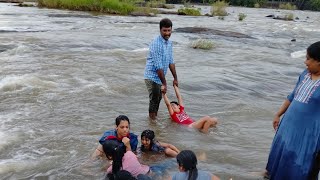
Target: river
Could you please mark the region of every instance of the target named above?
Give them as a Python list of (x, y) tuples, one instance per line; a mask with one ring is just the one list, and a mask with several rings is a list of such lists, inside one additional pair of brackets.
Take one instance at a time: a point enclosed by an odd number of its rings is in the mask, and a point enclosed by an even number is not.
[[(198, 168), (210, 171), (222, 179), (263, 179), (258, 173), (264, 170), (273, 136), (275, 132), (272, 127), (273, 116), (295, 84), (299, 74), (304, 70), (305, 50), (310, 44), (319, 40), (320, 34), (320, 17), (318, 12), (228, 7), (229, 16), (222, 20), (215, 17), (196, 17), (159, 14), (155, 17), (137, 17), (98, 15), (82, 12), (31, 7), (26, 8), (0, 3), (0, 179), (103, 179), (104, 175), (103, 167), (104, 161), (88, 162), (90, 155), (98, 144), (98, 140), (104, 131), (114, 128), (114, 119), (120, 114), (126, 114), (131, 120), (131, 131), (140, 134), (145, 129), (154, 129), (158, 140), (173, 144), (180, 149), (190, 149), (199, 154), (206, 154), (206, 159), (199, 161)], [(150, 122), (147, 116), (148, 104), (148, 97), (143, 77), (146, 56), (149, 42), (159, 34), (158, 22), (166, 16), (173, 21), (173, 31), (171, 39), (174, 43), (174, 56), (181, 92), (184, 98), (188, 114), (195, 119), (205, 115), (216, 116), (220, 124), (206, 135), (171, 122), (163, 102), (162, 102), (157, 122)], [(175, 32), (174, 29), (194, 26), (244, 33), (254, 38), (237, 38), (218, 35), (192, 34)], [(215, 48), (211, 50), (194, 49), (189, 46), (192, 41), (200, 38), (214, 41)], [(291, 13), (300, 18), (293, 21), (283, 21), (265, 17), (272, 14), (278, 15)], [(245, 21), (238, 21), (238, 13), (246, 13)], [(174, 99), (173, 89), (170, 85), (168, 91), (169, 98)], [(168, 84), (172, 84), (172, 77), (169, 71), (167, 75)], [(209, 12), (209, 7), (201, 7), (203, 13)], [(178, 170), (175, 166), (169, 170), (169, 174)]]

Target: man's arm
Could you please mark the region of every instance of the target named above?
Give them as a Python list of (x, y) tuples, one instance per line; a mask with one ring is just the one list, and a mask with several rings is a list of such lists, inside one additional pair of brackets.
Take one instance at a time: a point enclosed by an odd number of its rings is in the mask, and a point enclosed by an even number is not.
[(178, 100), (179, 105), (184, 106), (181, 94), (180, 93), (179, 89), (175, 84), (174, 87), (174, 91), (175, 89), (176, 96)]
[(158, 69), (157, 72), (158, 76), (160, 79), (162, 83), (163, 88), (162, 89), (162, 90), (165, 94), (167, 90), (167, 85), (163, 69)]
[(171, 72), (174, 79), (173, 81), (173, 85), (179, 86), (178, 85), (178, 79), (176, 73), (175, 64), (169, 64), (169, 67)]

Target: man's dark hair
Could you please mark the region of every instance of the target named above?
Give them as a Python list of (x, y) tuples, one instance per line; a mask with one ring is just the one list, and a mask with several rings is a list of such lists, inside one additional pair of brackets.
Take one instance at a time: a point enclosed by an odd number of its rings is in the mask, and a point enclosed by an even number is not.
[(161, 30), (163, 26), (164, 27), (167, 28), (172, 27), (172, 23), (170, 19), (166, 18), (165, 18), (161, 20), (160, 23), (160, 28)]

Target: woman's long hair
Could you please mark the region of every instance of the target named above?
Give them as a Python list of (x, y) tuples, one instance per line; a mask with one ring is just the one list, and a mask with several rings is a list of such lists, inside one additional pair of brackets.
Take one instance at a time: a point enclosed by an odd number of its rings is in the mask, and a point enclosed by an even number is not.
[(155, 136), (154, 131), (150, 130), (144, 130), (141, 134), (141, 139), (144, 137), (150, 140), (150, 147), (149, 147), (150, 149), (145, 149), (147, 148), (143, 145), (141, 145), (141, 151), (144, 152), (148, 151), (150, 150), (155, 142), (154, 141)]
[(189, 172), (188, 179), (189, 180), (196, 180), (198, 176), (198, 171), (196, 166), (197, 164), (197, 159), (195, 154), (190, 150), (183, 150), (178, 154), (176, 158), (177, 160), (178, 165), (184, 167), (182, 168), (186, 169), (184, 170)]
[(113, 161), (112, 164), (112, 174), (115, 175), (116, 175), (119, 170), (120, 172), (120, 170), (122, 166), (122, 159), (124, 155), (125, 151), (125, 146), (122, 144), (121, 144), (114, 140), (107, 140), (103, 143), (102, 147), (103, 146), (104, 153), (106, 154), (107, 158), (111, 157)]

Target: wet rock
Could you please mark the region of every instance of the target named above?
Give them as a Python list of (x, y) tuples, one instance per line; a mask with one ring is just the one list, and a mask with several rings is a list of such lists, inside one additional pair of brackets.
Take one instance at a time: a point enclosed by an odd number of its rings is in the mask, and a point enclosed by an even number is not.
[(209, 35), (217, 35), (229, 37), (242, 38), (254, 38), (248, 35), (236, 32), (228, 31), (224, 31), (213, 29), (201, 27), (185, 27), (183, 28), (179, 28), (175, 29), (175, 32), (188, 33), (206, 34)]
[(161, 14), (176, 14), (177, 16), (178, 12), (176, 11), (172, 11), (162, 10), (158, 9), (158, 13)]
[(292, 39), (291, 42), (296, 42), (296, 39)]
[(269, 17), (274, 18), (274, 15), (268, 15), (265, 17)]
[(132, 16), (142, 16), (153, 17), (157, 16), (153, 13), (149, 13), (141, 12), (133, 12), (129, 14)]
[(295, 20), (299, 20), (299, 17), (295, 17)]

